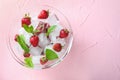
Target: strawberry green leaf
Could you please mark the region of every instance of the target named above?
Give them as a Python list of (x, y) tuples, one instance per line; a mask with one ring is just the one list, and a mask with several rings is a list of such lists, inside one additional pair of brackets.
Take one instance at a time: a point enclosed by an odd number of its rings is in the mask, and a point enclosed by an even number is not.
[(30, 51), (27, 45), (26, 44), (24, 39), (25, 39), (23, 35), (19, 35), (17, 38), (17, 41), (23, 50), (28, 53)]
[(25, 62), (25, 66), (32, 68), (34, 67), (34, 65), (32, 61), (32, 58), (30, 56), (29, 58), (25, 58), (24, 60)]
[(23, 28), (24, 28), (26, 32), (31, 33), (33, 33), (34, 28), (33, 28), (32, 24), (31, 26), (29, 26), (25, 24), (23, 24)]
[(50, 49), (46, 49), (46, 58), (49, 60), (53, 60), (58, 58), (58, 56), (55, 52)]
[(46, 36), (47, 36), (52, 32), (55, 30), (56, 26), (57, 25), (52, 25), (54, 26), (50, 26), (47, 31)]

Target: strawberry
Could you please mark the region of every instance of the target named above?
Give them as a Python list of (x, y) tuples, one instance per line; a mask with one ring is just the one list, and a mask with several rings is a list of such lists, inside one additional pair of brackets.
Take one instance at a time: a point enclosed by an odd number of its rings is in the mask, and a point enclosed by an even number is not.
[(47, 63), (49, 61), (45, 58), (47, 57), (43, 57), (40, 59), (40, 63), (43, 65)]
[(20, 35), (16, 34), (14, 39), (17, 43), (17, 37)]
[(23, 28), (23, 24), (30, 25), (31, 23), (31, 19), (28, 14), (25, 14), (25, 18), (24, 16), (21, 21), (22, 25)]
[(38, 19), (47, 19), (49, 15), (49, 11), (43, 10), (42, 10), (38, 16)]
[(62, 45), (59, 43), (55, 43), (53, 47), (54, 50), (58, 52), (60, 52), (62, 48)]
[(67, 29), (62, 29), (60, 32), (60, 33), (59, 37), (62, 38), (66, 38), (68, 36), (69, 32)]
[(34, 35), (30, 38), (30, 43), (34, 46), (32, 47), (36, 47), (38, 44), (39, 40), (38, 36)]
[(30, 57), (30, 54), (28, 53), (24, 53), (23, 56), (26, 57)]

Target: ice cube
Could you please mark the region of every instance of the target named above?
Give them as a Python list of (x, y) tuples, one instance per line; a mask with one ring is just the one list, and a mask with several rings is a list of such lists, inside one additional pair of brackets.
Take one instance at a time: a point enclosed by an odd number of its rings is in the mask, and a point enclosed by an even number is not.
[(39, 36), (39, 46), (43, 48), (50, 43), (50, 42), (45, 33), (40, 33), (42, 34), (39, 34), (38, 38)]
[(46, 46), (44, 50), (44, 53), (47, 53), (45, 52), (47, 48), (48, 49), (54, 50), (53, 49), (53, 44), (50, 44)]
[(32, 56), (32, 60), (33, 64), (40, 64), (40, 58), (43, 56)]
[(64, 52), (65, 54), (65, 50), (66, 50), (64, 46), (66, 45), (66, 43), (65, 39), (58, 38), (57, 40), (53, 42), (53, 47), (54, 45), (54, 44), (59, 43), (62, 45), (62, 48), (60, 52), (57, 52), (55, 51), (58, 55), (60, 58), (63, 54)]
[(54, 25), (59, 22), (59, 20), (57, 16), (55, 15), (57, 14), (51, 13), (46, 21), (51, 25)]
[(33, 35), (31, 33), (27, 33), (24, 29), (25, 28), (21, 28), (19, 31), (20, 36), (21, 35), (24, 35), (26, 44), (29, 46), (30, 46), (30, 37)]
[(36, 29), (39, 23), (39, 21), (35, 16), (33, 19), (32, 17), (31, 23), (32, 21), (31, 25), (34, 27), (34, 31)]
[(42, 53), (42, 49), (39, 47), (32, 47), (34, 46), (30, 47), (30, 54), (34, 56), (38, 56)]
[(22, 55), (23, 55), (24, 51), (23, 50), (19, 44), (18, 44), (14, 47), (16, 48), (16, 52), (17, 50), (19, 54)]
[(66, 52), (65, 53), (66, 49), (62, 48), (63, 49), (59, 52), (55, 52), (58, 54), (59, 58), (63, 57), (64, 54), (65, 56)]

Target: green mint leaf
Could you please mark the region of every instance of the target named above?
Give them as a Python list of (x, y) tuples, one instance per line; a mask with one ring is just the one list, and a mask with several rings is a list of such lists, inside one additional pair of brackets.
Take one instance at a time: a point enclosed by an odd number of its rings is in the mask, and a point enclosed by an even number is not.
[(55, 52), (50, 49), (46, 49), (46, 58), (49, 60), (53, 60), (58, 58), (58, 56)]
[(41, 32), (40, 31), (40, 30), (34, 30), (33, 33)]
[(19, 44), (24, 51), (28, 53), (30, 51), (28, 47), (25, 42), (25, 39), (23, 35), (19, 35), (17, 38), (17, 40)]
[(24, 43), (25, 43), (25, 39), (24, 35), (19, 35), (19, 36)]
[(32, 58), (30, 57), (28, 58), (26, 58), (24, 59), (25, 63), (26, 66), (32, 68), (34, 67), (34, 65), (32, 61)]
[(54, 26), (50, 26), (47, 31), (46, 36), (47, 36), (52, 32), (55, 30), (56, 26), (57, 25), (52, 25)]
[(32, 24), (31, 26), (29, 26), (25, 24), (23, 24), (23, 28), (24, 28), (26, 32), (31, 33), (33, 33), (34, 28), (33, 28)]

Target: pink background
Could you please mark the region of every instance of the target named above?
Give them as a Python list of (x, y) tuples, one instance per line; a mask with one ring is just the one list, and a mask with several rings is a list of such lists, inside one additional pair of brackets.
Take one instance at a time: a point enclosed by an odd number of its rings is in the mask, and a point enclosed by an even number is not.
[[(0, 0), (0, 80), (120, 80), (120, 1), (118, 0), (95, 0), (97, 1), (89, 0), (39, 0)], [(45, 4), (56, 7), (66, 15), (70, 22), (71, 23), (74, 34), (74, 39), (73, 46), (70, 53), (65, 59), (64, 61), (57, 66), (53, 68), (44, 70), (31, 70), (24, 67), (20, 65), (14, 60), (10, 54), (6, 44), (7, 33), (10, 26), (12, 26), (12, 22), (15, 20), (15, 16), (16, 12), (23, 8), (27, 4)]]

